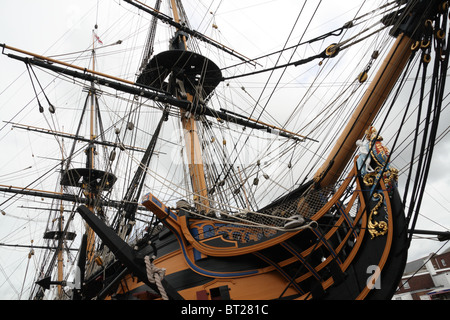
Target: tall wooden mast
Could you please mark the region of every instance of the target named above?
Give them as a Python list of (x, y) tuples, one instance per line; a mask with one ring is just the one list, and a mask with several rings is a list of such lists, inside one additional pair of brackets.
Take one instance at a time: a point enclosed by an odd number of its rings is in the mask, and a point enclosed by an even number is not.
[[(95, 89), (94, 84), (92, 81), (88, 93), (90, 100), (90, 115), (89, 122), (90, 138), (90, 142), (87, 151), (86, 149), (87, 157), (87, 161), (86, 166), (89, 170), (93, 170), (95, 166), (94, 160), (95, 148), (92, 142), (95, 138), (94, 127), (95, 101)], [(91, 261), (94, 255), (95, 235), (94, 231), (86, 223), (87, 245), (87, 260)], [(93, 29), (92, 56), (92, 69), (95, 70), (95, 32)], [(95, 195), (90, 189), (87, 196), (92, 201), (88, 206), (91, 212), (94, 212), (93, 201)]]
[[(62, 283), (64, 279), (64, 267), (63, 258), (64, 242), (62, 238), (59, 241), (57, 257), (58, 273), (58, 282)], [(60, 200), (60, 209), (59, 224), (58, 222), (60, 232), (63, 232), (64, 228), (64, 220), (63, 216), (64, 210), (63, 200)], [(62, 169), (63, 171), (64, 157), (64, 152), (63, 148), (64, 140), (63, 138), (61, 148), (62, 159), (61, 164)], [(62, 284), (61, 286), (59, 283), (58, 288), (58, 297), (62, 299), (63, 291)], [(60, 188), (60, 192), (63, 193), (63, 187), (61, 184)]]
[[(192, 187), (193, 188), (195, 205), (198, 211), (209, 212), (210, 205), (208, 197), (208, 193), (205, 175), (200, 142), (199, 140), (196, 122), (192, 114), (183, 109), (180, 109), (181, 121), (184, 134), (185, 144)], [(172, 9), (175, 22), (180, 23), (181, 21), (177, 5), (176, 0), (171, 0)], [(182, 34), (178, 35), (182, 43), (182, 49), (188, 51), (186, 36)], [(188, 101), (193, 102), (195, 97), (190, 93), (186, 91), (186, 97)]]

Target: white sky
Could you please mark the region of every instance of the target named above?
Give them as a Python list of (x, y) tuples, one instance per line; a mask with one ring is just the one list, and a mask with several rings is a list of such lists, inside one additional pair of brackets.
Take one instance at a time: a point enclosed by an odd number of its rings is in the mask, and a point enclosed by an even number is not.
[[(2, 1), (0, 5), (0, 42), (8, 45), (39, 54), (50, 55), (88, 49), (92, 41), (91, 32), (95, 23), (99, 25), (98, 34), (106, 45), (124, 39), (124, 44), (119, 48), (128, 48), (140, 44), (127, 43), (128, 34), (137, 25), (130, 25), (130, 20), (125, 18), (128, 10), (135, 11), (129, 4), (118, 0), (99, 1), (97, 10), (97, 0), (68, 0), (64, 1), (48, 0), (33, 1), (27, 0)], [(190, 21), (196, 30), (200, 20), (199, 31), (211, 36), (247, 56), (254, 57), (281, 48), (303, 3), (299, 1), (289, 0), (254, 0), (250, 1), (224, 0), (221, 4), (215, 16), (196, 16)], [(437, 230), (448, 230), (450, 226), (450, 177), (448, 159), (450, 152), (450, 137), (447, 136), (437, 147), (422, 209), (425, 218), (420, 218), (416, 229)], [(0, 113), (2, 121), (8, 121), (34, 97), (25, 66), (21, 63), (0, 55)], [(12, 287), (20, 291), (24, 275), (17, 272), (9, 279), (4, 278), (11, 270), (10, 265), (17, 267), (18, 262), (26, 263), (27, 249), (6, 249), (0, 247), (0, 299), (18, 298)], [(339, 7), (335, 7), (336, 1), (324, 1), (318, 14), (322, 14), (322, 20), (313, 22), (309, 30), (311, 37), (340, 26), (355, 14), (356, 5), (354, 0), (339, 1)], [(439, 249), (443, 243), (427, 240), (414, 240), (409, 253), (410, 259), (420, 258)], [(98, 69), (103, 72), (126, 78), (133, 79), (135, 69), (121, 69), (121, 61), (105, 64), (100, 59)], [(12, 122), (33, 124), (39, 115), (37, 112), (26, 111), (20, 113)], [(1, 146), (4, 153), (15, 153), (24, 146), (15, 144), (13, 139), (7, 138), (8, 146)], [(23, 241), (22, 244), (28, 244), (29, 239), (8, 239), (7, 229), (3, 228), (0, 235), (0, 242), (10, 243)], [(0, 169), (0, 184), (3, 184), (1, 176), (10, 172), (11, 163), (3, 163)], [(199, 12), (203, 12), (206, 1), (195, 1)], [(15, 219), (13, 228), (19, 228), (26, 221)], [(5, 133), (10, 127), (0, 130), (0, 144)], [(215, 1), (209, 11), (215, 11), (220, 1)], [(213, 21), (220, 29), (214, 31), (210, 26)], [(141, 33), (144, 38), (147, 31), (142, 28)], [(31, 152), (39, 153), (40, 146)], [(142, 19), (149, 19), (144, 13)], [(155, 1), (147, 1), (151, 6)], [(440, 124), (444, 129), (447, 124)], [(297, 37), (302, 33), (298, 30)], [(1, 122), (0, 129), (5, 125)]]

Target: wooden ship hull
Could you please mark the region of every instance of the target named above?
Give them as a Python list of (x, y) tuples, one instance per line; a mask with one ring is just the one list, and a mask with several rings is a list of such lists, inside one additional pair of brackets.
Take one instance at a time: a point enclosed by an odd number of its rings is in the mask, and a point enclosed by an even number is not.
[[(10, 54), (10, 57), (60, 73), (92, 82), (91, 94), (95, 93), (94, 83), (162, 102), (175, 108), (184, 131), (189, 174), (194, 199), (178, 202), (176, 207), (170, 207), (152, 191), (146, 191), (139, 203), (154, 215), (146, 234), (132, 245), (123, 240), (128, 234), (124, 223), (114, 229), (93, 209), (97, 207), (88, 201), (101, 195), (100, 185), (106, 180), (111, 189), (116, 177), (103, 171), (90, 168), (68, 170), (60, 183), (74, 187), (87, 188), (89, 197), (77, 210), (89, 228), (81, 245), (78, 261), (78, 280), (72, 285), (73, 299), (144, 300), (368, 300), (391, 299), (397, 288), (406, 262), (409, 242), (408, 223), (404, 202), (397, 188), (397, 171), (391, 164), (389, 151), (371, 124), (401, 76), (403, 70), (415, 53), (417, 43), (428, 35), (422, 27), (429, 20), (448, 14), (448, 8), (439, 1), (411, 1), (411, 5), (392, 16), (394, 44), (323, 164), (310, 181), (256, 211), (235, 208), (239, 212), (228, 215), (214, 212), (214, 202), (207, 187), (195, 116), (213, 117), (258, 129), (269, 129), (263, 123), (211, 109), (204, 103), (223, 79), (220, 68), (212, 61), (200, 54), (187, 52), (186, 37), (200, 37), (181, 24), (174, 4), (174, 19), (170, 20), (139, 2), (125, 1), (178, 28), (169, 50), (156, 55), (148, 62), (135, 83), (121, 83), (100, 73), (81, 68), (77, 71), (69, 70), (71, 66), (57, 67), (58, 61), (4, 45), (4, 49), (36, 57), (33, 61)], [(168, 114), (165, 109), (124, 200), (118, 206), (130, 225), (137, 207), (130, 204), (143, 189), (142, 177), (154, 151), (159, 131)], [(334, 57), (340, 49), (331, 44), (319, 57), (325, 59)], [(53, 284), (64, 285), (47, 277), (38, 282), (44, 289)], [(101, 241), (101, 253), (92, 251), (94, 233)], [(281, 129), (280, 136), (295, 138), (295, 134)], [(366, 153), (355, 154), (358, 147), (367, 146)], [(92, 269), (86, 278), (87, 259)], [(86, 187), (86, 182), (94, 176), (96, 181)], [(101, 257), (114, 256), (106, 264)]]
[[(192, 300), (265, 300), (283, 299), (292, 300), (319, 299), (390, 299), (397, 288), (407, 258), (406, 222), (400, 199), (395, 187), (387, 187), (383, 179), (375, 187), (377, 192), (371, 195), (371, 187), (366, 185), (356, 167), (332, 195), (315, 194), (309, 198), (309, 209), (315, 211), (299, 231), (286, 231), (250, 226), (238, 220), (227, 223), (193, 218), (185, 209), (173, 210), (169, 209), (150, 193), (145, 196), (143, 204), (165, 222), (165, 228), (157, 235), (144, 239), (151, 242), (151, 246), (144, 242), (143, 247), (138, 249), (137, 255), (155, 257), (153, 263), (156, 268), (165, 270), (164, 278), (173, 290), (181, 296), (171, 297)], [(139, 299), (146, 300), (161, 299), (161, 294), (134, 276), (129, 275), (116, 284), (107, 299)], [(281, 206), (285, 208), (307, 202), (299, 190), (293, 199), (285, 200)], [(314, 206), (323, 205), (316, 202), (321, 197), (330, 199), (316, 212)], [(86, 284), (86, 288), (96, 287), (95, 283), (105, 280), (97, 278)]]

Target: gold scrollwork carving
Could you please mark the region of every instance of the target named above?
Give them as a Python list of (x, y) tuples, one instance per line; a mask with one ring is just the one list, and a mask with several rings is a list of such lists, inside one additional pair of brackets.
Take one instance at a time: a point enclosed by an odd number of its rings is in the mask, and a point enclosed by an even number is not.
[[(384, 172), (383, 177), (384, 185), (389, 186), (398, 181), (398, 170), (395, 168), (390, 168)], [(381, 169), (383, 168), (377, 167), (376, 167), (374, 171), (367, 173), (363, 178), (363, 182), (366, 186), (370, 186), (374, 185), (375, 181), (379, 178)]]
[(384, 173), (384, 182), (386, 186), (390, 186), (398, 181), (398, 169), (395, 168), (391, 168)]
[(378, 215), (378, 211), (381, 206), (383, 203), (383, 195), (379, 193), (374, 193), (373, 197), (376, 199), (379, 199), (377, 203), (373, 209), (371, 211), (368, 221), (368, 230), (371, 235), (371, 239), (375, 238), (376, 237), (381, 236), (386, 234), (388, 230), (388, 226), (387, 222), (383, 221), (376, 221), (375, 222), (374, 217)]
[(375, 181), (375, 179), (379, 174), (379, 172), (380, 168), (376, 168), (375, 170), (366, 174), (363, 178), (363, 182), (366, 186), (370, 186), (374, 185)]
[[(371, 160), (372, 171), (367, 170), (363, 177), (364, 186), (371, 187), (371, 192), (375, 191), (375, 185), (381, 180), (384, 182), (384, 186), (387, 192), (386, 196), (390, 197), (392, 194), (391, 192), (397, 183), (398, 177), (398, 170), (390, 166), (389, 159), (389, 150), (381, 142), (383, 139), (378, 133), (374, 127), (370, 126), (366, 132), (366, 138), (371, 146), (369, 151)], [(382, 193), (373, 193), (373, 197), (377, 202), (375, 206), (371, 209), (368, 220), (368, 229), (372, 239), (376, 237), (385, 235), (388, 230), (388, 222), (379, 216), (375, 221), (380, 209), (385, 203), (384, 198)]]

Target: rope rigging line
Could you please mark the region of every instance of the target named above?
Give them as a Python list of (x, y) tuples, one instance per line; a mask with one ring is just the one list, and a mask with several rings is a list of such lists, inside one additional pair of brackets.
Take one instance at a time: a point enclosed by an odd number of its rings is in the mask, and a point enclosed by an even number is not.
[[(295, 112), (299, 113), (298, 112), (300, 111), (299, 107), (301, 107), (301, 102), (299, 102)], [(309, 124), (305, 125), (298, 131), (304, 131), (308, 125)], [(328, 112), (329, 107), (325, 108), (327, 109), (323, 109), (322, 113)], [(338, 97), (343, 95), (343, 93), (342, 93), (335, 99), (337, 103)], [(311, 130), (314, 130), (319, 129), (319, 127), (317, 125), (316, 127)], [(314, 83), (317, 78), (318, 78), (319, 75), (318, 74), (314, 80)], [(351, 81), (353, 82), (351, 83), (355, 83), (356, 78)], [(357, 93), (355, 89), (351, 95), (353, 95), (353, 93)], [(349, 97), (345, 100), (347, 101), (352, 97)], [(311, 170), (313, 170), (313, 166), (310, 170), (310, 173), (312, 172)], [(318, 87), (321, 85), (319, 84), (315, 85)], [(325, 134), (324, 132), (324, 135), (329, 136), (329, 134)], [(366, 28), (366, 30), (369, 30), (371, 28)], [(356, 36), (358, 36), (363, 32), (361, 32)], [(373, 56), (371, 61), (377, 58), (373, 58)], [(345, 105), (345, 101), (341, 103)], [(291, 119), (295, 118), (291, 116), (290, 119)], [(338, 118), (336, 115), (336, 122)], [(343, 118), (345, 118), (345, 116), (340, 116)], [(322, 158), (324, 156), (323, 152), (322, 154)], [(331, 124), (330, 129), (333, 127)], [(318, 163), (319, 159), (315, 162)], [(340, 44), (343, 42), (337, 42)], [(329, 102), (332, 104), (335, 102)], [(378, 30), (377, 32), (381, 31), (382, 30)], [(312, 88), (312, 85), (309, 87)], [(358, 23), (359, 24), (363, 22)], [(378, 49), (377, 52), (379, 52)], [(366, 68), (368, 68), (367, 65)], [(303, 96), (306, 97), (306, 96), (307, 95)], [(327, 106), (329, 105), (327, 104), (326, 104)], [(357, 19), (359, 18), (354, 18)], [(335, 45), (338, 46), (340, 45)], [(355, 21), (354, 19), (353, 21)], [(321, 68), (320, 70), (322, 70)], [(367, 69), (366, 71), (368, 71)], [(336, 109), (335, 111), (337, 111)], [(311, 121), (310, 123), (312, 123)], [(318, 134), (320, 134), (319, 132)], [(360, 9), (361, 11), (361, 8)], [(312, 93), (311, 94), (312, 96)]]
[[(411, 162), (399, 169), (399, 173), (405, 172), (405, 171), (409, 169), (407, 167), (412, 163), (416, 163), (418, 160), (419, 155), (412, 154), (411, 156), (412, 158)], [(448, 126), (437, 138), (435, 144), (437, 145), (450, 131), (450, 126)], [(414, 143), (414, 140), (413, 140), (409, 142), (405, 144), (404, 143), (404, 148), (397, 153), (402, 154), (404, 150), (412, 144)], [(441, 109), (443, 111), (450, 106), (450, 102), (445, 105), (445, 107)], [(410, 136), (414, 136), (415, 129), (409, 133)], [(423, 125), (423, 124), (425, 120), (423, 118), (418, 125)], [(418, 135), (422, 133), (424, 129), (422, 128), (418, 133)], [(450, 97), (450, 93), (446, 95)]]
[[(250, 76), (291, 66), (297, 66), (305, 64), (319, 58), (323, 59), (333, 57), (338, 51), (346, 49), (380, 32), (388, 27), (388, 25), (376, 30), (364, 37), (363, 37), (356, 41), (349, 44), (346, 44), (364, 33), (370, 30), (375, 26), (381, 22), (379, 21), (361, 31), (355, 36), (337, 44), (333, 47), (333, 51), (329, 51), (330, 47), (318, 54), (297, 61), (274, 67), (248, 73), (226, 77), (223, 78), (224, 81), (227, 80)], [(317, 37), (277, 51), (255, 58), (249, 61), (255, 61), (292, 49), (296, 49), (300, 46), (320, 41), (332, 36), (340, 36), (344, 30), (350, 29), (356, 25), (354, 22), (363, 17), (392, 4), (394, 1), (362, 16), (354, 18), (353, 20), (346, 23), (341, 27)], [(239, 66), (244, 63), (238, 63), (221, 69), (221, 71)], [(363, 23), (361, 21), (357, 24)]]
[[(375, 32), (369, 35), (370, 36), (374, 34), (379, 32), (385, 28), (381, 28), (383, 29), (378, 30)], [(354, 41), (356, 42), (350, 44), (345, 48), (349, 47), (354, 44), (358, 43), (358, 41)], [(359, 34), (361, 34), (367, 30), (370, 30), (370, 26), (369, 28), (367, 28), (363, 31)], [(306, 62), (309, 60), (307, 59), (302, 61), (300, 62)], [(355, 38), (354, 36), (353, 38), (349, 39), (349, 41)], [(320, 54), (316, 56), (318, 57), (322, 56), (320, 55)], [(313, 56), (312, 58), (314, 58)]]
[(448, 244), (450, 240), (448, 240), (434, 253), (430, 254), (428, 258), (425, 260), (423, 260), (423, 264), (419, 267), (418, 267), (416, 271), (409, 276), (410, 277), (405, 280), (402, 280), (400, 285), (399, 286), (397, 291), (400, 291), (407, 283), (413, 279), (420, 270), (435, 256)]
[[(318, 54), (302, 59), (292, 62), (270, 68), (265, 69), (243, 74), (226, 77), (223, 77), (223, 81), (244, 77), (250, 76), (291, 66), (297, 66), (305, 64), (317, 59), (324, 59), (334, 57), (337, 53), (350, 47), (384, 30), (390, 26), (384, 26), (369, 34), (351, 43), (347, 43), (355, 38), (359, 37), (361, 33), (366, 32), (369, 28), (365, 30), (359, 34), (341, 43), (329, 46), (325, 50)], [(373, 24), (375, 25), (379, 23)]]
[(139, 1), (135, 0), (123, 0), (126, 2), (156, 17), (162, 21), (176, 28), (181, 31), (186, 33), (227, 53), (238, 58), (240, 60), (248, 62), (250, 58), (248, 58), (234, 50), (222, 44), (195, 30), (190, 29), (189, 27), (184, 24), (176, 22), (170, 17), (160, 12), (155, 10), (147, 5)]
[(288, 63), (270, 68), (265, 69), (248, 73), (244, 74), (236, 75), (235, 76), (223, 77), (223, 81), (239, 78), (244, 77), (250, 76), (270, 71), (272, 71), (291, 66), (296, 66), (308, 63), (309, 62), (319, 58), (324, 58), (322, 59), (327, 58), (327, 57), (326, 50), (316, 55), (303, 59), (299, 60), (295, 62)]
[[(391, 2), (386, 4), (372, 11), (355, 18), (352, 20), (346, 23), (341, 27), (317, 37), (297, 44), (265, 55), (260, 56), (249, 61), (254, 61), (271, 56), (272, 55), (280, 53), (284, 51), (290, 50), (306, 44), (310, 44), (315, 42), (320, 41), (332, 36), (340, 36), (344, 30), (352, 28), (357, 25), (364, 22), (354, 23), (362, 18), (382, 9), (387, 7), (393, 4), (398, 4), (396, 0)], [(222, 68), (221, 71), (239, 66), (245, 63), (243, 62), (230, 66)], [(386, 11), (380, 13), (380, 15), (390, 11), (391, 9), (386, 9)]]
[[(287, 228), (266, 224), (262, 224), (256, 221), (252, 221), (224, 211), (211, 206), (208, 208), (218, 213), (222, 216), (234, 219), (233, 224), (248, 227), (268, 228), (280, 231), (296, 231), (308, 228), (313, 228), (316, 222), (312, 221), (298, 227), (290, 229), (285, 229)], [(143, 167), (141, 163), (125, 150), (125, 152), (130, 158), (141, 166), (145, 172), (149, 175), (156, 181), (158, 181), (174, 192), (184, 196), (180, 193), (184, 191), (188, 194), (191, 193), (189, 190), (183, 190), (183, 187), (175, 184), (159, 174), (151, 170), (147, 167)], [(246, 214), (251, 214), (256, 216), (270, 218), (288, 222), (293, 220), (289, 217), (287, 218), (266, 213), (248, 210), (244, 210)], [(220, 222), (230, 222), (225, 219), (217, 218), (208, 216), (207, 219)], [(187, 212), (204, 218), (205, 216), (192, 210), (186, 209)], [(223, 204), (229, 208), (235, 210), (242, 213), (244, 209)], [(199, 194), (194, 194), (200, 198), (204, 198)], [(235, 222), (238, 221), (242, 221), (243, 223)], [(175, 187), (171, 187), (172, 183)], [(215, 204), (211, 200), (210, 203)]]
[[(415, 54), (412, 54), (408, 61), (408, 62), (404, 69), (403, 75), (398, 84), (397, 90), (393, 96), (392, 101), (380, 126), (376, 137), (372, 140), (369, 150), (372, 150), (376, 141), (380, 135), (380, 133), (383, 129), (387, 121), (389, 115), (395, 105), (398, 98), (403, 87), (406, 83), (406, 80), (411, 72), (413, 71), (411, 67), (414, 63)], [(409, 107), (409, 103), (400, 122), (399, 129), (395, 135), (394, 142), (389, 153), (385, 162), (382, 168), (381, 172), (385, 172), (391, 160), (392, 151), (395, 150), (397, 142), (400, 136), (407, 114)], [(371, 198), (373, 194), (376, 190), (372, 189), (368, 197)], [(378, 176), (375, 183), (376, 185), (382, 177)], [(414, 90), (414, 88), (411, 92), (410, 97), (412, 98)], [(418, 70), (417, 75), (420, 74)], [(375, 117), (374, 121), (377, 119)]]
[[(272, 71), (267, 79), (263, 88), (261, 91), (260, 95), (255, 104), (255, 105), (250, 114), (250, 118), (251, 118), (256, 109), (263, 94), (267, 87), (274, 70), (270, 70)], [(306, 1), (305, 1), (295, 21), (290, 33), (285, 42), (284, 46), (287, 46), (288, 41), (292, 34), (296, 25), (300, 18), (306, 5)], [(262, 109), (258, 117), (257, 118), (257, 122), (261, 118), (272, 96), (276, 90), (278, 83), (273, 89), (270, 96), (267, 100), (265, 105)], [(308, 23), (308, 27), (310, 25), (322, 1), (320, 1), (312, 15)], [(232, 151), (236, 151), (236, 154), (238, 154), (237, 146), (235, 143)], [(282, 74), (279, 78), (278, 84), (286, 70), (286, 67)], [(225, 174), (226, 179), (230, 174), (229, 169)], [(232, 168), (237, 160), (237, 156), (231, 166)], [(281, 54), (280, 54), (276, 63), (278, 63), (281, 58)], [(306, 32), (306, 28), (304, 32), (300, 40), (301, 41)], [(295, 51), (291, 54), (291, 60), (295, 52)], [(244, 144), (246, 144), (248, 140), (248, 136), (247, 138)]]
[[(420, 209), (431, 164), (431, 161), (437, 136), (437, 130), (444, 97), (446, 74), (448, 68), (449, 50), (446, 39), (443, 37), (435, 40), (435, 59), (433, 68), (431, 74), (431, 82), (428, 97), (428, 102), (425, 108), (425, 87), (427, 76), (427, 67), (430, 60), (430, 46), (423, 46), (421, 58), (423, 68), (421, 81), (419, 103), (417, 113), (416, 123), (409, 168), (403, 199), (403, 207), (406, 208), (407, 198), (411, 182), (413, 184), (407, 212), (406, 218), (411, 230), (414, 230), (419, 214)], [(430, 43), (431, 34), (431, 30), (427, 30), (424, 34), (422, 43)], [(417, 163), (414, 180), (413, 182), (412, 175), (416, 161), (417, 157)], [(445, 30), (447, 27), (447, 15), (442, 22)], [(436, 17), (435, 22), (436, 27), (440, 26), (440, 19)], [(413, 233), (411, 232), (408, 237), (408, 243), (411, 244)], [(419, 136), (423, 137), (420, 148), (418, 144)], [(425, 112), (424, 118), (422, 120), (422, 112)], [(421, 124), (424, 127), (420, 130)], [(416, 157), (416, 150), (419, 151)]]

